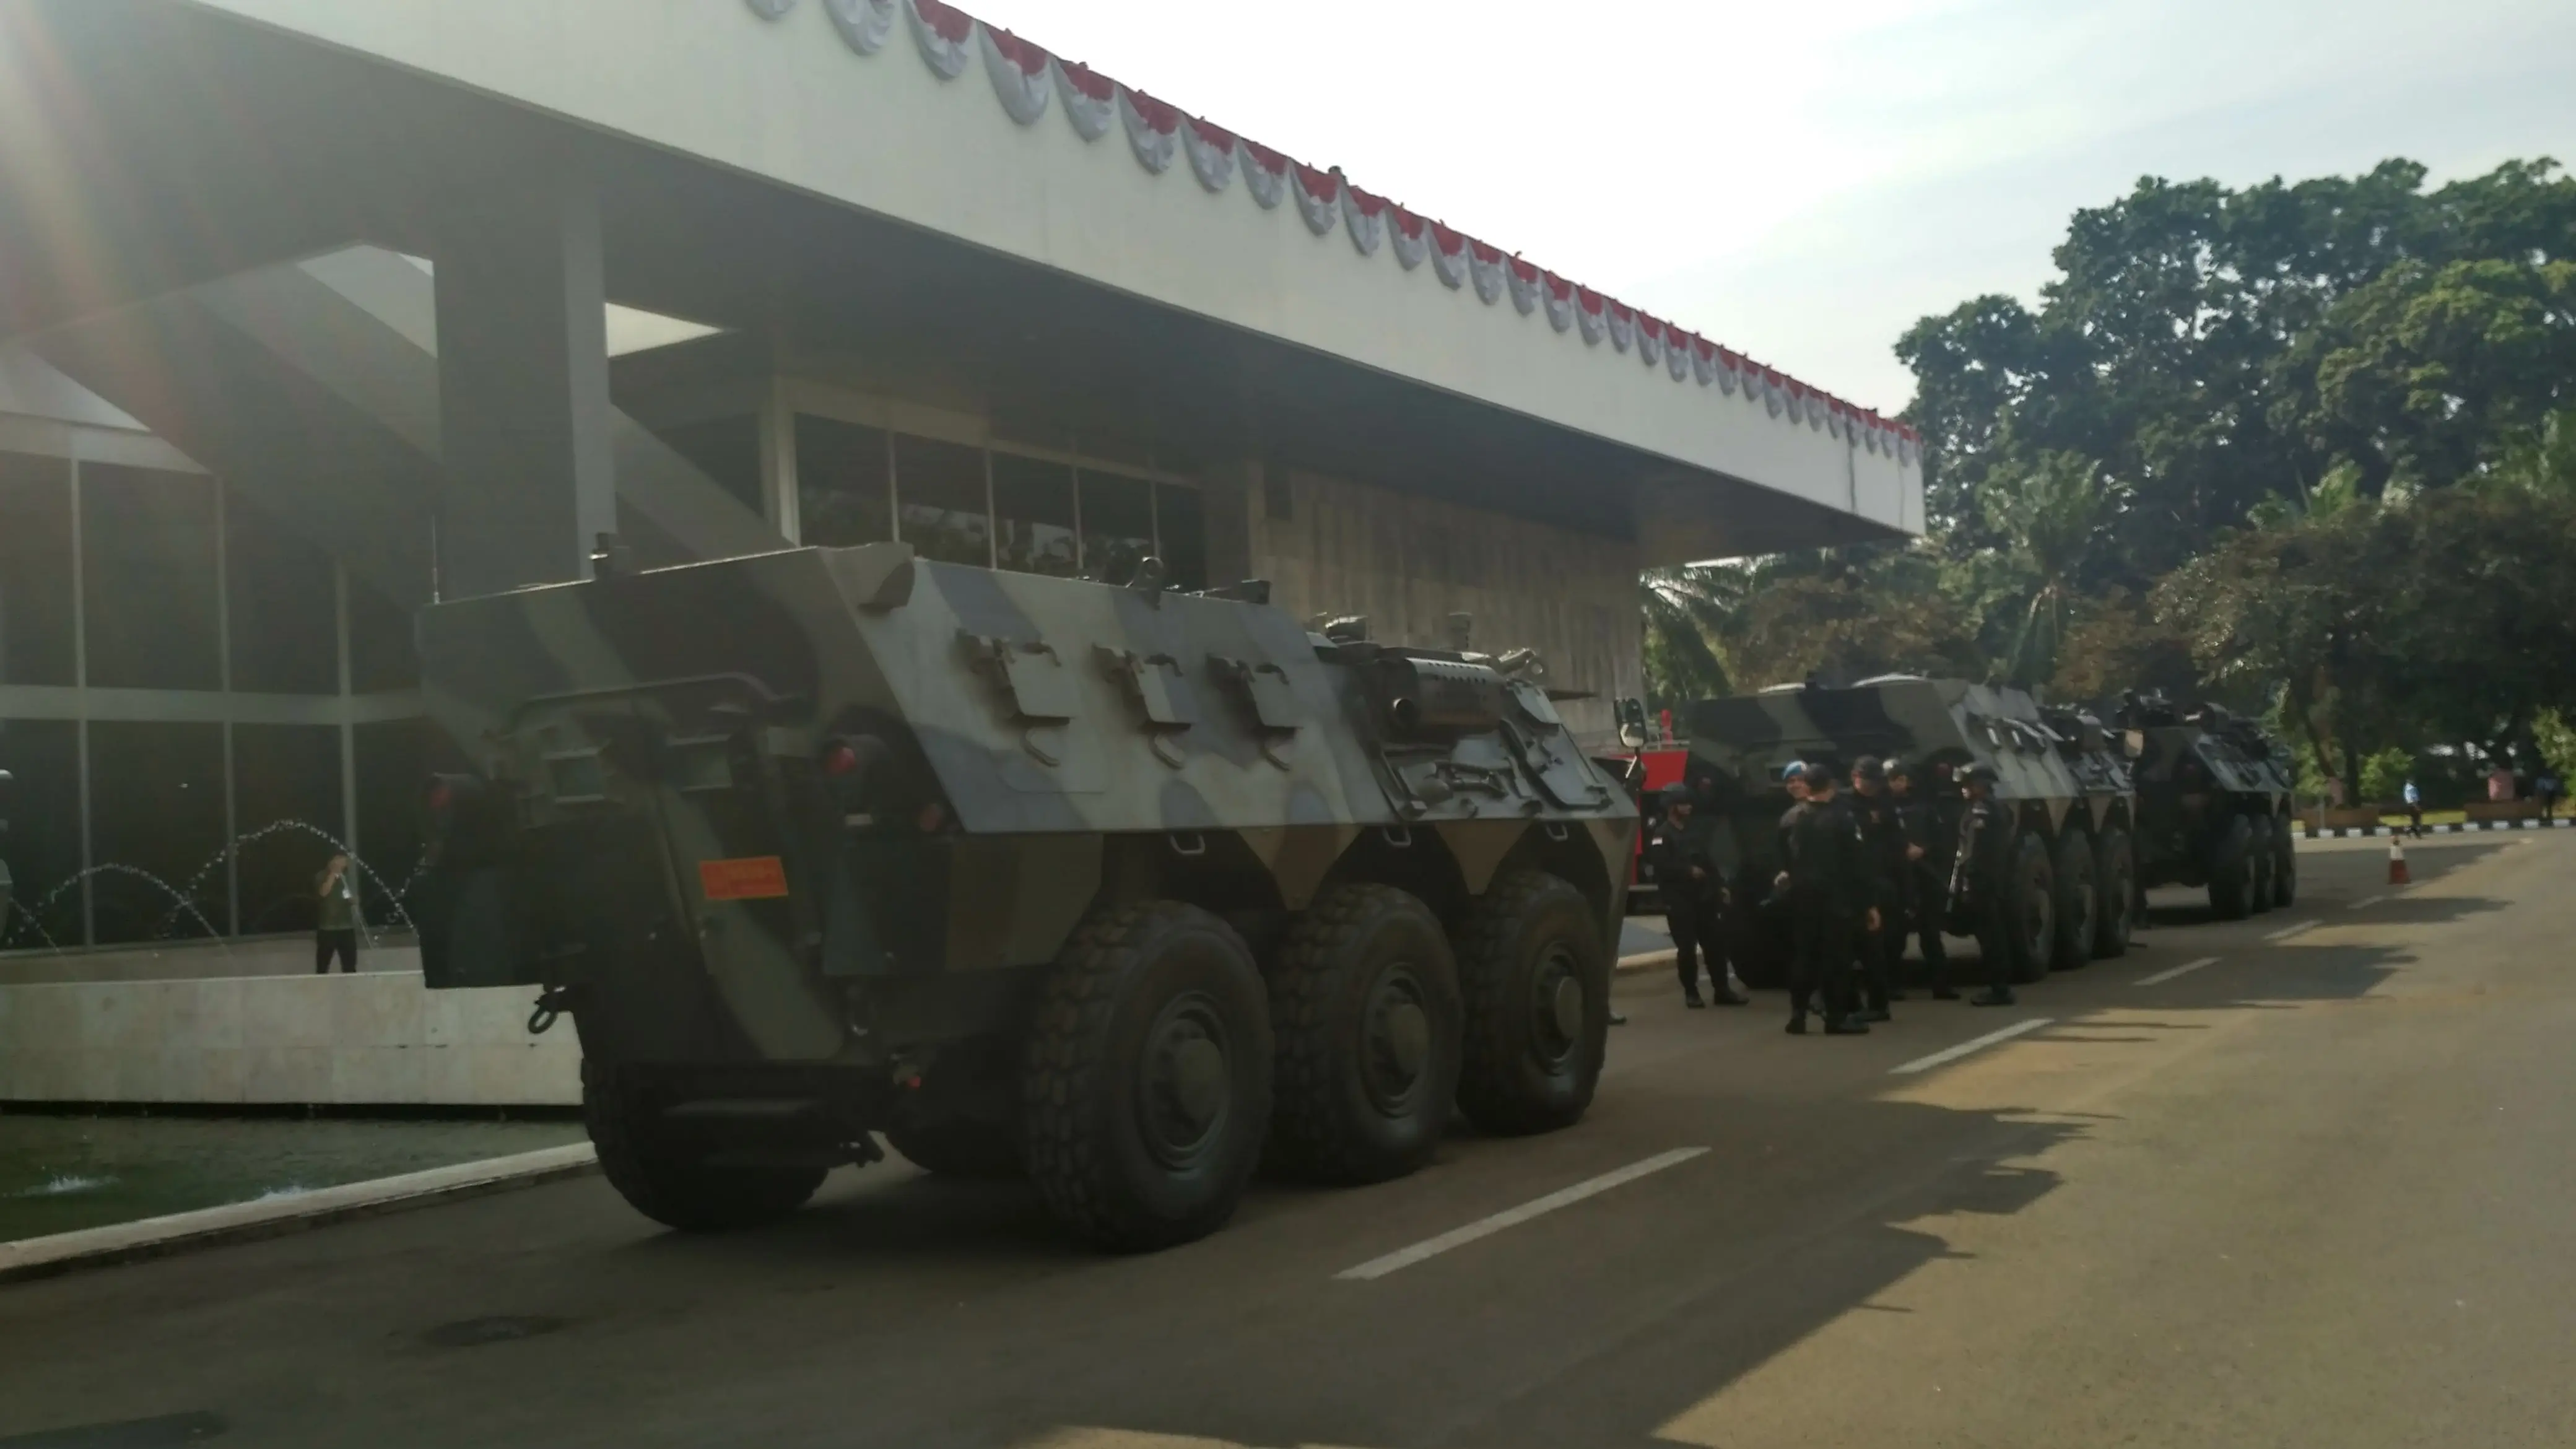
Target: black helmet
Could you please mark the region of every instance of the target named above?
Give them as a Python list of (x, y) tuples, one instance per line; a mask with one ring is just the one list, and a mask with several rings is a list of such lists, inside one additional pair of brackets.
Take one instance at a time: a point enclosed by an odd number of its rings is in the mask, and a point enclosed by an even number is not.
[(2000, 778), (1993, 765), (1982, 762), (1971, 762), (1958, 768), (1954, 778), (1962, 784), (1979, 783), (1994, 784)]
[(1694, 795), (1687, 783), (1675, 782), (1662, 787), (1656, 794), (1664, 807), (1668, 809), (1676, 805), (1688, 805), (1693, 803)]
[(1886, 772), (1882, 762), (1876, 756), (1862, 756), (1854, 762), (1851, 772), (1855, 779), (1877, 782), (1884, 782)]

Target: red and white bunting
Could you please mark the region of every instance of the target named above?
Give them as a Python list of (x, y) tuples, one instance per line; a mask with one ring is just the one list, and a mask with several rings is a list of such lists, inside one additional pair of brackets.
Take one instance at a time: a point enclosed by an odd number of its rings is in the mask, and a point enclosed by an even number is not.
[(952, 80), (963, 74), (972, 60), (973, 31), (978, 27), (972, 17), (941, 0), (904, 0), (906, 14), (918, 47), (926, 63), (942, 80)]
[(1385, 239), (1387, 204), (1384, 198), (1373, 195), (1345, 182), (1342, 189), (1341, 206), (1348, 232), (1355, 247), (1363, 256), (1373, 256)]
[(852, 50), (863, 56), (872, 56), (884, 47), (890, 37), (897, 18), (897, 0), (823, 0), (825, 12), (844, 41)]
[(1122, 87), (1118, 90), (1120, 115), (1135, 158), (1148, 172), (1159, 175), (1170, 168), (1179, 153), (1180, 114), (1176, 109), (1145, 94)]
[(1462, 233), (1436, 222), (1431, 225), (1432, 243), (1432, 260), (1434, 273), (1444, 285), (1453, 290), (1459, 290), (1467, 285), (1470, 268), (1468, 257), (1469, 239)]
[(1247, 187), (1257, 204), (1265, 210), (1275, 210), (1286, 198), (1290, 182), (1289, 173), (1291, 163), (1285, 155), (1253, 142), (1238, 138), (1237, 149)]
[(1417, 270), (1427, 258), (1431, 248), (1428, 221), (1398, 205), (1391, 204), (1388, 209), (1389, 243), (1400, 265), (1407, 271)]
[(1097, 142), (1107, 135), (1116, 122), (1116, 87), (1114, 83), (1085, 66), (1056, 57), (1052, 62), (1056, 91), (1062, 98), (1064, 110), (1074, 130), (1087, 143)]
[(1231, 185), (1237, 166), (1238, 140), (1231, 132), (1194, 117), (1183, 117), (1181, 137), (1194, 174), (1207, 191), (1220, 194)]
[(1543, 282), (1546, 314), (1553, 329), (1561, 334), (1576, 328), (1581, 309), (1575, 298), (1575, 289), (1571, 283), (1551, 272), (1545, 274)]
[(1054, 90), (1049, 54), (1044, 50), (1005, 31), (978, 25), (982, 55), (996, 93), (1006, 113), (1021, 126), (1033, 125), (1046, 113)]
[(1489, 306), (1496, 304), (1506, 292), (1505, 255), (1497, 248), (1471, 238), (1468, 249), (1471, 274), (1476, 294), (1482, 302)]
[(1337, 172), (1318, 170), (1300, 163), (1292, 163), (1290, 190), (1303, 220), (1313, 234), (1319, 237), (1329, 234), (1339, 223), (1341, 181)]
[[(1003, 110), (1020, 126), (1035, 125), (1059, 98), (1071, 125), (1084, 142), (1097, 142), (1122, 123), (1139, 166), (1158, 176), (1185, 154), (1196, 179), (1210, 194), (1227, 191), (1239, 169), (1257, 206), (1273, 211), (1290, 198), (1310, 231), (1319, 238), (1341, 227), (1361, 257), (1373, 257), (1384, 244), (1408, 273), (1428, 261), (1443, 285), (1494, 305), (1507, 295), (1523, 317), (1544, 313), (1553, 332), (1577, 332), (1589, 347), (1606, 340), (1679, 383), (1695, 381), (1860, 450), (1916, 467), (1922, 456), (1921, 436), (1910, 426), (1843, 402), (1727, 349), (1346, 183), (1339, 171), (1314, 169), (1100, 75), (1006, 32), (984, 25), (946, 0), (819, 0), (840, 39), (857, 55), (872, 57), (887, 46), (900, 11), (928, 67), (943, 80), (955, 80), (979, 55)], [(765, 22), (781, 22), (800, 0), (745, 0), (748, 10)]]

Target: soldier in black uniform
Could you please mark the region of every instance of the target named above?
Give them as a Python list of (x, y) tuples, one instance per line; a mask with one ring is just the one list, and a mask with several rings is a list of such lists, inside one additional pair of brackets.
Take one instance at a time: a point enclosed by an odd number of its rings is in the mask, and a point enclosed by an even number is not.
[(1869, 1026), (1850, 1008), (1849, 971), (1858, 931), (1871, 924), (1877, 913), (1870, 905), (1857, 821), (1838, 799), (1833, 770), (1811, 762), (1803, 773), (1808, 797), (1783, 816), (1785, 876), (1796, 935), (1796, 958), (1792, 977), (1790, 1034), (1806, 1034), (1808, 1012), (1821, 991), (1826, 1034), (1865, 1035)]
[(1906, 885), (1913, 858), (1921, 853), (1908, 840), (1893, 797), (1888, 793), (1884, 767), (1877, 758), (1864, 756), (1852, 768), (1853, 795), (1849, 803), (1859, 831), (1870, 906), (1874, 908), (1877, 924), (1863, 931), (1857, 943), (1866, 998), (1866, 1018), (1876, 1023), (1891, 1020), (1890, 1002), (1903, 996), (1894, 984), (1906, 934)]
[(1976, 1006), (2008, 1006), (2016, 1002), (2012, 986), (2026, 949), (2013, 890), (2013, 863), (2018, 852), (2014, 814), (1991, 798), (1997, 772), (1982, 763), (1962, 767), (1957, 776), (1967, 796), (1957, 849), (1965, 861), (1966, 895), (1975, 920), (1988, 978), (1988, 988), (1970, 1000)]
[(1960, 995), (1950, 983), (1948, 958), (1943, 937), (1946, 887), (1950, 877), (1959, 832), (1957, 799), (1933, 789), (1916, 790), (1912, 767), (1898, 760), (1887, 767), (1888, 787), (1910, 846), (1906, 905), (1907, 917), (1894, 940), (1900, 955), (1907, 930), (1916, 933), (1934, 999), (1957, 1000)]
[(1662, 818), (1652, 825), (1644, 844), (1644, 858), (1654, 873), (1675, 948), (1676, 965), (1689, 1009), (1701, 1009), (1706, 1004), (1697, 989), (1701, 954), (1705, 953), (1713, 997), (1723, 1006), (1749, 1005), (1749, 999), (1731, 984), (1723, 919), (1729, 893), (1722, 872), (1706, 848), (1706, 834), (1693, 826), (1694, 794), (1689, 785), (1677, 782), (1661, 790)]

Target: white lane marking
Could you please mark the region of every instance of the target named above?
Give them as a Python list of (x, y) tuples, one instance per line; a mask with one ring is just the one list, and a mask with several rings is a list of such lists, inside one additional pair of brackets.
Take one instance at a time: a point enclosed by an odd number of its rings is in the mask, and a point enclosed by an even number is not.
[(1692, 1147), (1672, 1150), (1588, 1180), (1337, 1273), (1337, 1280), (1366, 1281), (1380, 1278), (1450, 1250), (1481, 1239), (1708, 1153), (1708, 1147)]
[(2390, 898), (2388, 894), (2376, 894), (2354, 901), (2348, 905), (2346, 909), (2356, 911), (2383, 903)]
[(2178, 967), (2153, 974), (2138, 980), (2133, 984), (2140, 987), (2157, 985), (2218, 963), (2221, 958), (2213, 956), (2199, 959)]
[(1893, 1068), (1890, 1074), (1916, 1074), (1961, 1058), (1984, 1048), (2050, 1025), (2054, 1019), (2034, 1017)]
[(2320, 926), (2323, 922), (2309, 919), (2269, 933), (2264, 937), (2268, 941), (2282, 941)]

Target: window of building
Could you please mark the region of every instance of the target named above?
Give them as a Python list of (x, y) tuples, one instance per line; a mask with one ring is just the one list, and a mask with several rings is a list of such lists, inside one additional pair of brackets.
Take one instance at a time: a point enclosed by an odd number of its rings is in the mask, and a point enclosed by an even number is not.
[(217, 725), (93, 721), (89, 726), (93, 863), (121, 868), (100, 873), (92, 882), (95, 940), (102, 945), (221, 933), (228, 909), (222, 855), (226, 845), (222, 728)]
[(0, 786), (0, 820), (8, 821), (8, 832), (0, 837), (0, 859), (5, 859), (13, 881), (14, 904), (0, 928), (0, 950), (82, 944), (81, 896), (75, 883), (82, 864), (80, 825), (78, 724), (68, 721), (0, 721), (0, 769), (12, 773), (15, 782)]
[(794, 423), (801, 541), (811, 546), (849, 547), (892, 540), (887, 435), (879, 429), (801, 414)]
[(326, 552), (290, 530), (235, 490), (225, 489), (226, 582), (233, 688), (245, 692), (327, 694), (338, 691), (338, 636), (332, 560)]
[(1208, 588), (1207, 528), (1202, 493), (1194, 487), (1158, 483), (1155, 488), (1157, 550), (1167, 566), (1171, 588), (1192, 591)]
[(75, 634), (70, 467), (66, 461), (0, 452), (0, 684), (67, 686), (75, 684)]
[(311, 930), (316, 923), (315, 879), (335, 847), (322, 836), (341, 837), (346, 829), (341, 800), (339, 731), (333, 726), (234, 725), (234, 827), (243, 839), (236, 858), (240, 934), (263, 934)]
[(1077, 548), (1074, 473), (1068, 465), (997, 452), (992, 457), (997, 555), (1001, 568), (1068, 577), (1080, 572)]
[(900, 537), (925, 559), (989, 567), (991, 563), (991, 522), (982, 449), (900, 434), (895, 437), (895, 494), (900, 506)]
[(1140, 560), (1154, 552), (1153, 485), (1142, 480), (1085, 468), (1079, 470), (1084, 572), (1092, 578), (1123, 584), (1131, 579)]
[(708, 478), (756, 515), (767, 516), (763, 496), (758, 417), (747, 413), (652, 429), (656, 436), (703, 472)]
[(87, 679), (92, 687), (210, 690), (220, 689), (217, 569), (217, 497), (215, 485), (204, 477), (92, 463), (82, 467), (80, 485)]
[(392, 602), (354, 571), (347, 576), (346, 595), (348, 611), (351, 691), (358, 694), (380, 693), (417, 688), (419, 677), (412, 612)]

